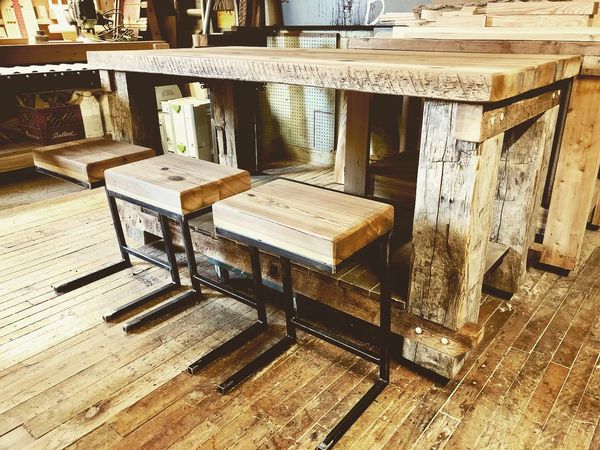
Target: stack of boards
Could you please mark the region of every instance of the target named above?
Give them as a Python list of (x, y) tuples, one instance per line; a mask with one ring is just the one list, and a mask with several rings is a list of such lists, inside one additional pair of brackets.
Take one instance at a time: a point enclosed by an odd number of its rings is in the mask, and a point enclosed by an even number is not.
[(413, 13), (384, 13), (380, 18), (380, 23), (394, 26), (393, 33), (394, 38), (432, 38), (541, 40), (600, 41), (600, 18), (598, 14), (598, 2), (588, 1), (555, 1), (503, 2), (468, 4), (447, 4), (452, 2), (445, 1), (441, 4), (426, 5), (415, 9)]

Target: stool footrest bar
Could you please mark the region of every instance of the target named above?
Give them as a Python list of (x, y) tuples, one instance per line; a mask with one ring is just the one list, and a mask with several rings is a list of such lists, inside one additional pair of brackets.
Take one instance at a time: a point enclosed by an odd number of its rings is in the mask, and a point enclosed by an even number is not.
[(169, 283), (145, 295), (125, 304), (118, 307), (114, 310), (103, 315), (103, 320), (108, 321), (112, 320), (141, 306), (151, 301), (157, 297), (166, 293), (167, 293), (177, 287), (177, 284), (173, 283)]
[(224, 394), (228, 392), (250, 376), (267, 366), (291, 347), (296, 342), (291, 338), (286, 336), (239, 370), (223, 382), (218, 387), (218, 391)]
[(124, 260), (118, 262), (104, 267), (75, 279), (54, 287), (55, 292), (60, 293), (66, 293), (113, 274), (125, 269), (131, 266), (131, 264)]
[(347, 340), (326, 331), (317, 329), (303, 320), (295, 317), (292, 322), (301, 330), (351, 353), (373, 363), (378, 364), (381, 359), (376, 353), (361, 347)]
[(194, 277), (197, 281), (220, 293), (221, 293), (241, 302), (253, 308), (256, 308), (256, 303), (253, 298), (241, 292), (227, 287), (220, 283), (198, 274), (195, 274)]
[(384, 389), (389, 384), (386, 380), (378, 379), (375, 383), (361, 398), (353, 407), (337, 424), (327, 435), (317, 448), (319, 450), (326, 450), (331, 449), (371, 404)]
[(129, 247), (123, 246), (122, 250), (135, 257), (151, 264), (153, 264), (168, 271), (172, 271), (170, 265), (166, 262), (157, 258), (152, 257), (137, 250)]
[(129, 332), (159, 317), (164, 314), (173, 310), (180, 306), (181, 303), (185, 302), (198, 295), (197, 291), (190, 290), (166, 301), (158, 305), (154, 308), (136, 316), (129, 321), (122, 325), (125, 332)]
[(187, 370), (189, 374), (193, 375), (197, 373), (202, 369), (206, 367), (218, 359), (231, 353), (250, 341), (252, 339), (266, 329), (267, 325), (264, 323), (257, 321), (249, 327), (245, 329), (227, 341), (217, 347), (205, 355), (189, 365)]

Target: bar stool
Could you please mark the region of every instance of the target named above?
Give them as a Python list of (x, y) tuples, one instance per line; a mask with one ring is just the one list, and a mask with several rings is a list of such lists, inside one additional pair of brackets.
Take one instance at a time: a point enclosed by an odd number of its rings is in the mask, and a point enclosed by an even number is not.
[(96, 138), (73, 141), (44, 147), (34, 148), (33, 153), (34, 164), (38, 172), (68, 181), (91, 189), (104, 185), (104, 174), (105, 170), (129, 163), (153, 157), (156, 153), (152, 149), (132, 144), (114, 141), (108, 138)]
[[(280, 179), (263, 185), (213, 204), (213, 218), (216, 234), (248, 245), (256, 253), (258, 248), (280, 257), (286, 325), (286, 336), (219, 385), (219, 390), (225, 394), (255, 372), (267, 366), (296, 342), (297, 328), (374, 363), (379, 365), (379, 376), (372, 387), (330, 432), (318, 448), (325, 449), (333, 446), (386, 386), (389, 382), (390, 363), (389, 348), (391, 321), (391, 300), (389, 266), (389, 250), (394, 211), (390, 205), (292, 181)], [(355, 254), (371, 246), (379, 246), (378, 271), (380, 278), (380, 317), (378, 343), (379, 351), (375, 352), (312, 325), (298, 316), (294, 308), (291, 262), (334, 273)]]
[[(130, 255), (167, 270), (171, 276), (171, 281), (146, 295), (129, 302), (103, 315), (105, 321), (112, 320), (143, 305), (181, 285), (168, 219), (174, 220), (181, 226), (188, 266), (192, 277), (192, 289), (162, 303), (154, 308), (136, 316), (123, 325), (124, 331), (130, 331), (160, 316), (201, 293), (202, 277), (198, 276), (189, 227), (189, 220), (211, 212), (212, 203), (250, 188), (251, 179), (248, 172), (208, 162), (175, 155), (163, 155), (105, 170), (106, 193), (122, 259), (117, 262), (55, 288), (59, 292), (66, 292), (124, 269), (131, 266)], [(139, 206), (158, 216), (164, 242), (166, 261), (144, 253), (127, 245), (117, 208), (116, 199)], [(254, 298), (230, 290), (206, 279), (207, 283), (256, 308)], [(259, 309), (259, 321), (263, 320), (263, 314)]]

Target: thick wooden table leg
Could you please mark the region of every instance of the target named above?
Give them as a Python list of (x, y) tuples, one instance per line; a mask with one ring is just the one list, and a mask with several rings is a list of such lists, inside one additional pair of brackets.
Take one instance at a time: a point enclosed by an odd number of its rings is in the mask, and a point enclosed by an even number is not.
[(156, 75), (125, 72), (100, 71), (101, 83), (104, 90), (111, 93), (108, 96), (113, 139), (150, 147), (158, 154), (162, 154), (162, 147), (158, 122), (155, 88), (156, 83)]
[[(454, 139), (458, 103), (430, 100), (425, 100), (413, 233), (413, 263), (410, 282), (409, 307), (412, 313), (456, 331), (467, 323), (477, 323), (485, 263), (485, 254), (490, 235), (497, 175), (503, 139), (503, 132), (480, 143)], [(455, 376), (462, 365), (464, 357), (452, 358), (405, 338), (402, 356), (449, 378)]]
[(555, 106), (542, 115), (527, 121), (505, 132), (494, 211), (491, 241), (509, 246), (509, 250), (499, 266), (487, 273), (484, 282), (488, 286), (510, 293), (516, 293), (526, 272), (528, 250), (534, 241), (541, 198), (548, 169), (548, 162), (553, 143), (559, 106)]
[(346, 91), (346, 126), (344, 130), (344, 136), (340, 136), (339, 139), (344, 139), (345, 144), (344, 165), (344, 188), (345, 192), (364, 196), (367, 192), (367, 175), (369, 160), (370, 141), (369, 116), (371, 98), (371, 94), (360, 92)]
[(597, 109), (600, 102), (600, 80), (596, 77), (579, 77), (574, 80), (569, 104), (547, 220), (540, 263), (568, 270), (574, 269), (577, 263), (583, 240), (592, 200), (600, 162), (600, 128), (597, 124)]
[(260, 165), (256, 134), (256, 123), (258, 102), (257, 87), (255, 83), (224, 80), (211, 80), (209, 84), (212, 111), (214, 123), (218, 158), (220, 164), (244, 169), (254, 173), (260, 169)]

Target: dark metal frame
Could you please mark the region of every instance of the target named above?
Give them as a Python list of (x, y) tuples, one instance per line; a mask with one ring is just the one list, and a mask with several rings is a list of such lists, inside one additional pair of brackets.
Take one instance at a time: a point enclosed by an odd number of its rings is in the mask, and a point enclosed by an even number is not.
[[(280, 356), (296, 342), (298, 329), (347, 351), (379, 366), (379, 376), (373, 385), (328, 434), (317, 449), (331, 449), (390, 382), (390, 351), (389, 346), (391, 335), (391, 294), (390, 271), (390, 242), (391, 232), (386, 233), (370, 244), (379, 246), (378, 271), (380, 279), (380, 317), (378, 343), (379, 353), (373, 351), (327, 331), (315, 327), (299, 317), (294, 306), (291, 264), (291, 260), (306, 265), (335, 272), (339, 266), (332, 266), (302, 257), (244, 236), (216, 227), (216, 234), (248, 245), (258, 260), (258, 248), (279, 256), (282, 276), (283, 296), (286, 324), (286, 335), (275, 344), (221, 383), (217, 389), (222, 393), (227, 393), (251, 375), (264, 368)], [(260, 261), (253, 261), (253, 276), (256, 280), (256, 271), (260, 269)], [(262, 302), (259, 290), (255, 292), (257, 303)]]
[(88, 189), (93, 189), (104, 186), (104, 180), (99, 180), (91, 183), (61, 174), (42, 168), (38, 166), (35, 166), (36, 171), (42, 174), (46, 175), (65, 181), (76, 184)]
[[(134, 256), (168, 271), (172, 277), (170, 282), (147, 294), (118, 307), (102, 316), (105, 321), (112, 320), (141, 306), (150, 302), (159, 296), (169, 292), (181, 285), (171, 234), (168, 225), (167, 218), (176, 216), (175, 214), (105, 189), (114, 228), (121, 255), (121, 260), (75, 279), (55, 287), (55, 291), (59, 293), (68, 292), (118, 272), (132, 266), (130, 257)], [(117, 198), (146, 208), (158, 214), (163, 237), (167, 262), (146, 254), (127, 245), (116, 203)], [(160, 309), (161, 313), (173, 308), (177, 304), (188, 298), (184, 293), (182, 295), (162, 304), (157, 308), (134, 318), (123, 326), (125, 331), (129, 331), (151, 320), (159, 315), (156, 310)]]

